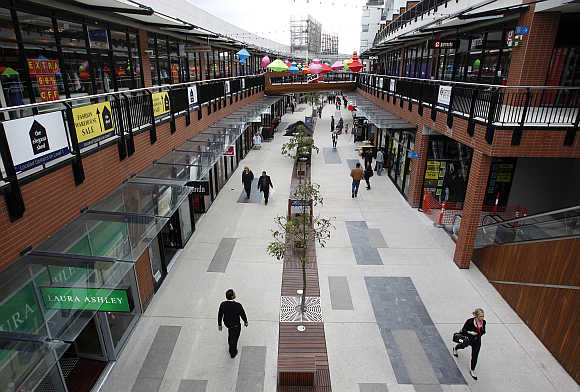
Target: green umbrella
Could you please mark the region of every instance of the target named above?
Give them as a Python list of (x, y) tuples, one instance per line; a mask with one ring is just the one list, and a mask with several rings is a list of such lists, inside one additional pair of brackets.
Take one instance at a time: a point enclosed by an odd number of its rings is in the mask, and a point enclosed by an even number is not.
[(2, 76), (18, 76), (19, 74), (17, 71), (10, 67), (6, 67), (0, 74)]
[(273, 71), (281, 72), (284, 71), (288, 70), (288, 66), (283, 62), (279, 59), (276, 59), (276, 60), (268, 65), (267, 68)]

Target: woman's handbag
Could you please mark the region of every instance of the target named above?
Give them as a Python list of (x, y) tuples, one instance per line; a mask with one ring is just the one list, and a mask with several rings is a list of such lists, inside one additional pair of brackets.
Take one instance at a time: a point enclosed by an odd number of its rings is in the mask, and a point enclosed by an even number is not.
[(460, 332), (458, 332), (453, 334), (453, 339), (452, 337), (453, 342), (460, 344), (468, 344), (469, 342), (469, 337)]

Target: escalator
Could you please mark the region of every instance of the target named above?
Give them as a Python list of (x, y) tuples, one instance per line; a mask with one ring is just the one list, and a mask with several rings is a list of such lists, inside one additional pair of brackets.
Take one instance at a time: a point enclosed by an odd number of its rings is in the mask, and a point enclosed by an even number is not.
[(485, 216), (483, 223), (478, 229), (475, 244), (475, 248), (480, 248), (497, 245), (502, 245), (533, 241), (546, 241), (580, 236), (580, 205), (563, 209), (536, 214), (504, 221), (498, 216)]

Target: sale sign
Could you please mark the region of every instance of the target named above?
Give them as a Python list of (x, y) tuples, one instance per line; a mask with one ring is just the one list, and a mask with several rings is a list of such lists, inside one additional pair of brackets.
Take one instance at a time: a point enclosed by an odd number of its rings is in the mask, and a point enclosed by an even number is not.
[(30, 76), (36, 77), (39, 92), (42, 102), (54, 101), (59, 99), (58, 88), (56, 82), (56, 77), (55, 75), (60, 73), (58, 60), (40, 59), (27, 59), (27, 63)]

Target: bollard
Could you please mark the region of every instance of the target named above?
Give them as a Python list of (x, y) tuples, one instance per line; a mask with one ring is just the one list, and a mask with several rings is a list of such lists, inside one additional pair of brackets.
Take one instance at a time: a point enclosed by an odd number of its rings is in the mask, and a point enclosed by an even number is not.
[(427, 201), (428, 196), (428, 192), (425, 188), (424, 193), (423, 201), (422, 205), (422, 209), (425, 214), (428, 214), (429, 212), (429, 207)]
[(443, 200), (442, 207), (439, 218), (438, 222), (438, 226), (442, 226), (443, 217), (446, 207), (447, 202)]

